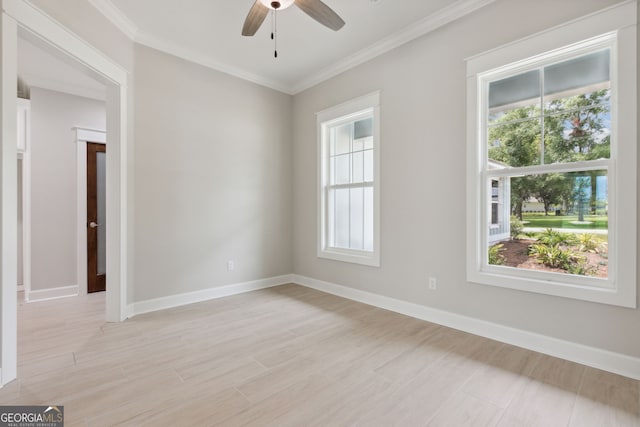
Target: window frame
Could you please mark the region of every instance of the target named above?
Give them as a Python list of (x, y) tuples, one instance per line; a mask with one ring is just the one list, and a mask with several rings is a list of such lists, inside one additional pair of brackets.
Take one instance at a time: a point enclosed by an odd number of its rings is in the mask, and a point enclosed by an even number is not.
[[(467, 278), (469, 282), (628, 307), (636, 308), (636, 200), (637, 196), (636, 61), (636, 2), (626, 2), (476, 56), (467, 60)], [(609, 269), (607, 280), (559, 273), (541, 272), (491, 265), (487, 262), (489, 207), (488, 179), (514, 174), (509, 170), (487, 173), (488, 105), (489, 83), (584, 54), (591, 53), (604, 48), (610, 48), (611, 88), (611, 159), (571, 163), (529, 166), (518, 168), (532, 174), (541, 173), (598, 170), (607, 170), (609, 194)], [(624, 183), (624, 197), (618, 197), (621, 188), (617, 183)]]
[[(317, 257), (322, 258), (370, 266), (379, 267), (380, 263), (380, 214), (380, 170), (379, 163), (380, 141), (380, 92), (376, 91), (321, 111), (316, 113), (317, 123), (317, 159), (318, 177), (317, 186), (318, 198)], [(373, 190), (373, 251), (369, 251), (341, 248), (329, 246), (329, 220), (327, 195), (330, 186), (329, 177), (329, 154), (330, 135), (329, 128), (356, 120), (366, 114), (372, 116), (373, 156), (373, 183), (366, 182), (348, 185), (365, 186), (371, 186)]]

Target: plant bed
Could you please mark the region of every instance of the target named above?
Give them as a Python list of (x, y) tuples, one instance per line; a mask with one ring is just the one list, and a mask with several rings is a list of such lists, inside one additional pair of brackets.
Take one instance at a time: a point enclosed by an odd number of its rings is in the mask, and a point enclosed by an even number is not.
[[(539, 243), (538, 241), (529, 239), (516, 239), (505, 241), (500, 243), (502, 246), (499, 251), (499, 256), (501, 256), (501, 265), (511, 267), (568, 274), (570, 272), (565, 269), (551, 267), (540, 262), (538, 258), (530, 254), (530, 247)], [(589, 270), (588, 276), (607, 278), (608, 273), (608, 265), (607, 258), (600, 253), (588, 251), (581, 251), (578, 245), (564, 248), (569, 249), (585, 259), (585, 264)]]

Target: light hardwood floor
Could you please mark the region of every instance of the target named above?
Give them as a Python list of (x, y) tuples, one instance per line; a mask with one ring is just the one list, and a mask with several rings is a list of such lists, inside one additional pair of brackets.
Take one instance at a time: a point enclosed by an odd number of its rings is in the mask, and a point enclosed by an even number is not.
[(104, 294), (19, 305), (19, 379), (0, 390), (0, 404), (64, 404), (67, 426), (160, 425), (183, 426), (394, 426), (640, 426), (640, 382), (294, 285), (287, 285), (144, 315), (116, 324), (104, 323)]

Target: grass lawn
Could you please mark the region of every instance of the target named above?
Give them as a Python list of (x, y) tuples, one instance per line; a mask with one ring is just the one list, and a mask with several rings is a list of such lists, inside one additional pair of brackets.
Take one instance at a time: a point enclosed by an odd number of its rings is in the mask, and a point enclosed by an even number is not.
[(578, 222), (578, 215), (566, 216), (558, 216), (552, 215), (546, 216), (543, 214), (523, 214), (524, 227), (554, 228), (579, 229), (608, 229), (608, 216), (599, 216), (585, 215), (583, 220), (592, 222), (592, 224), (575, 224), (571, 222)]

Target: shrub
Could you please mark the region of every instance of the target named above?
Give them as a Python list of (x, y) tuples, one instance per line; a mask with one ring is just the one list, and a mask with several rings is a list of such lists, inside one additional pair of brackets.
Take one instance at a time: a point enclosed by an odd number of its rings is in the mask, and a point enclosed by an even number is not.
[(488, 254), (488, 264), (493, 265), (501, 265), (505, 262), (505, 257), (500, 252), (505, 251), (503, 243), (499, 243), (489, 247)]
[(579, 250), (582, 252), (600, 253), (604, 249), (606, 249), (606, 245), (603, 245), (604, 242), (598, 237), (592, 234), (585, 233), (577, 236), (577, 242), (579, 246)]
[(576, 263), (583, 258), (579, 255), (570, 250), (561, 248), (559, 244), (551, 245), (537, 243), (530, 246), (530, 255), (535, 257), (538, 262), (552, 268), (558, 268), (568, 270), (572, 263)]
[(554, 230), (548, 227), (544, 232), (541, 232), (538, 236), (537, 243), (549, 246), (564, 245), (571, 245), (576, 243), (576, 239), (573, 233), (565, 233)]
[(567, 269), (567, 272), (571, 274), (582, 275), (591, 275), (589, 276), (595, 275), (597, 271), (597, 267), (590, 264), (585, 260), (587, 259), (582, 258), (577, 261), (570, 264)]
[(519, 239), (518, 238), (518, 237), (522, 232), (524, 228), (524, 226), (520, 219), (514, 215), (513, 214), (510, 218), (510, 235), (513, 240)]

